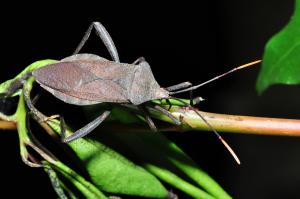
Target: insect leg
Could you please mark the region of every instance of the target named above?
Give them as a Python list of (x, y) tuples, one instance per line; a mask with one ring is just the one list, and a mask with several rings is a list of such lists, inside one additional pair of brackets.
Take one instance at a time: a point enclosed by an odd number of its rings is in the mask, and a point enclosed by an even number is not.
[(61, 138), (61, 142), (65, 142), (64, 141), (66, 137), (65, 133), (66, 135), (66, 126), (65, 122), (64, 117), (60, 115), (60, 124)]
[(96, 33), (100, 38), (106, 47), (113, 60), (116, 62), (120, 62), (118, 53), (114, 43), (111, 37), (103, 25), (99, 22), (92, 22), (91, 24), (85, 33), (85, 34), (81, 41), (77, 47), (73, 54), (78, 54), (88, 39), (93, 28), (95, 28)]
[[(99, 125), (108, 117), (111, 112), (111, 111), (106, 110), (108, 111), (105, 111), (99, 116), (95, 119), (80, 129), (73, 133), (73, 134), (66, 138), (62, 138), (64, 143), (68, 143), (72, 141), (82, 137), (88, 134), (92, 131)], [(62, 135), (64, 135), (63, 133)]]
[(137, 65), (141, 63), (141, 62), (145, 62), (145, 58), (144, 57), (140, 57), (131, 64), (136, 65)]
[(149, 115), (148, 111), (145, 107), (145, 105), (142, 105), (138, 106), (138, 107), (144, 115), (146, 120), (146, 121), (151, 129), (152, 131), (157, 132), (157, 129), (153, 121)]
[[(192, 86), (192, 83), (188, 82), (183, 82), (178, 84), (177, 84), (166, 88), (167, 91), (174, 91), (187, 88)], [(190, 90), (189, 95), (190, 93), (190, 105), (192, 106), (194, 105), (193, 98), (193, 90)]]
[(19, 89), (21, 88), (25, 80), (31, 76), (31, 72), (28, 72), (26, 73), (19, 78), (15, 79), (11, 82), (9, 87), (8, 87), (4, 93), (0, 93), (0, 97), (7, 97), (13, 94)]
[[(26, 112), (25, 123), (27, 131), (28, 131), (28, 136), (29, 140), (25, 143), (26, 147), (30, 147), (35, 151), (42, 157), (47, 160), (47, 159), (52, 158), (50, 159), (56, 160), (55, 156), (40, 143), (31, 132), (29, 116), (29, 112), (27, 110)], [(39, 162), (34, 156), (29, 153), (28, 156), (28, 158), (29, 160), (24, 159), (27, 157), (22, 157), (23, 160), (26, 164), (29, 163), (29, 166), (37, 167), (41, 167), (43, 165), (39, 163)]]
[(36, 109), (31, 99), (30, 100), (30, 95), (28, 90), (24, 87), (23, 88), (23, 93), (26, 104), (31, 113), (32, 113), (36, 120), (40, 122), (48, 120), (47, 119), (47, 117), (42, 114), (38, 109)]
[[(27, 156), (27, 157), (22, 156), (22, 159), (25, 164), (31, 167), (41, 167), (43, 166), (39, 163), (38, 162), (35, 157), (33, 157), (29, 152)], [(28, 133), (33, 137), (32, 133), (31, 132), (30, 125), (29, 114), (27, 110), (26, 112), (25, 121), (26, 129), (28, 129)], [(27, 146), (26, 147), (27, 149)]]
[[(191, 106), (192, 104), (195, 105), (197, 105), (201, 102), (205, 100), (206, 99), (202, 99), (204, 98), (197, 96), (199, 97), (196, 97), (192, 99), (192, 96), (191, 99), (192, 103), (191, 101), (190, 104)], [(172, 104), (170, 100), (171, 99), (165, 99), (167, 104), (168, 106), (169, 104), (169, 106), (167, 110), (170, 111), (171, 107), (172, 109)]]
[(169, 112), (172, 107), (172, 104), (170, 100), (168, 99), (166, 99), (166, 101), (169, 106), (168, 110)]
[(204, 98), (198, 96), (198, 97), (193, 98), (193, 104), (196, 105), (205, 100), (206, 99), (202, 99)]
[(190, 97), (190, 105), (193, 106), (194, 106), (193, 97), (193, 91), (192, 89), (189, 93)]
[(171, 189), (168, 193), (167, 198), (168, 199), (178, 199), (178, 196), (174, 193), (173, 193)]
[(164, 88), (168, 91), (173, 91), (186, 88), (192, 86), (192, 83), (188, 82), (183, 82), (172, 86), (170, 86), (166, 88)]
[(163, 108), (158, 105), (155, 105), (153, 108), (163, 114), (170, 118), (176, 125), (181, 125), (181, 122), (168, 111), (167, 110)]

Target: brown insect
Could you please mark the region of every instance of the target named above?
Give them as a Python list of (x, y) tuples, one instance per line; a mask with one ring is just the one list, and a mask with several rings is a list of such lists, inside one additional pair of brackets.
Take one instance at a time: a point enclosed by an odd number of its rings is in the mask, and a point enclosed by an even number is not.
[[(172, 98), (182, 102), (194, 110), (192, 106), (177, 98), (172, 97), (174, 94), (193, 90), (201, 86), (242, 68), (258, 63), (259, 61), (254, 62), (235, 68), (204, 83), (194, 86), (189, 82), (185, 82), (166, 88), (162, 88), (155, 79), (152, 73), (150, 65), (146, 62), (144, 58), (140, 58), (131, 64), (121, 63), (115, 46), (109, 34), (101, 23), (97, 22), (93, 22), (88, 29), (79, 45), (72, 56), (65, 58), (58, 62), (33, 71), (29, 74), (27, 74), (22, 78), (25, 79), (32, 74), (40, 86), (52, 94), (59, 99), (67, 103), (77, 105), (89, 105), (103, 103), (116, 103), (124, 105), (136, 105), (145, 116), (147, 122), (152, 129), (156, 132), (156, 127), (147, 112), (146, 106), (150, 106), (151, 100), (160, 99), (168, 99)], [(95, 28), (97, 34), (101, 39), (105, 45), (113, 60), (111, 61), (93, 54), (78, 54), (81, 49), (86, 42), (93, 28)], [(66, 138), (62, 135), (63, 142), (70, 142), (86, 135), (92, 131), (103, 121), (109, 116), (111, 110), (105, 110), (102, 114), (85, 126)], [(237, 161), (239, 164), (239, 161), (234, 152), (210, 124), (196, 111), (199, 116), (217, 136)], [(153, 108), (166, 115), (173, 120), (175, 124), (179, 125), (182, 123), (168, 111), (157, 105), (152, 105)], [(24, 97), (30, 109), (35, 109), (28, 95)]]

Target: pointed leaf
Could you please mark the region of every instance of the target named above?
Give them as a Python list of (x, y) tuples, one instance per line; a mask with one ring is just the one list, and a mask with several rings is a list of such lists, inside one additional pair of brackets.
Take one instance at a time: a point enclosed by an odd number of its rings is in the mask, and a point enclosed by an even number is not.
[(73, 141), (70, 145), (78, 156), (83, 162), (89, 174), (91, 179), (97, 187), (101, 190), (113, 193), (123, 194), (147, 197), (159, 198), (163, 198), (167, 196), (168, 192), (156, 178), (141, 167), (134, 164), (116, 152), (112, 150), (106, 146), (97, 141), (92, 140), (88, 139)]
[(278, 33), (269, 40), (265, 48), (262, 67), (258, 77), (256, 87), (258, 92), (261, 93), (262, 92), (271, 85), (276, 84), (299, 84), (300, 82), (300, 31), (300, 0), (296, 0), (295, 12), (289, 23)]
[[(174, 178), (173, 181), (168, 179), (167, 183), (169, 183), (181, 190), (192, 196), (194, 193), (190, 192), (191, 189), (181, 183), (181, 185), (177, 185), (176, 182), (178, 182), (178, 177), (175, 176), (176, 174), (183, 177), (188, 181), (193, 181), (196, 186), (199, 186), (206, 190), (208, 194), (218, 198), (230, 199), (231, 197), (222, 189), (220, 185), (216, 182), (206, 173), (187, 155), (177, 146), (161, 134), (158, 133), (152, 134), (148, 132), (143, 133), (139, 132), (137, 133), (128, 133), (127, 132), (125, 136), (124, 133), (114, 133), (113, 135), (119, 138), (119, 141), (125, 143), (127, 147), (131, 149), (133, 153), (145, 162), (157, 165), (154, 171), (151, 169), (152, 172), (160, 172), (154, 174), (160, 177), (163, 175), (167, 176), (168, 175), (167, 179)], [(169, 175), (171, 170), (174, 172), (173, 177)], [(169, 170), (168, 173), (164, 172), (165, 168)], [(166, 181), (166, 178), (162, 178), (162, 180)], [(147, 169), (150, 168), (148, 163)], [(200, 193), (201, 193), (201, 190), (196, 191)]]
[[(96, 140), (85, 138), (80, 138), (68, 144), (82, 162), (86, 170), (96, 187), (103, 191), (116, 194), (122, 194), (154, 198), (166, 198), (168, 192), (156, 177), (141, 167), (133, 163), (115, 151)], [(58, 132), (60, 131), (58, 123), (53, 121), (48, 123)]]

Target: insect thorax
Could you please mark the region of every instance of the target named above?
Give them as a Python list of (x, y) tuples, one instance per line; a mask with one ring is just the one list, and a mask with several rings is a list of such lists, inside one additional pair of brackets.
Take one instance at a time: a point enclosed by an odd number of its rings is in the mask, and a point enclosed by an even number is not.
[(169, 96), (168, 91), (167, 91), (159, 86), (153, 75), (150, 67), (148, 63), (144, 61), (144, 63), (139, 64), (136, 70), (135, 71), (133, 80), (129, 94), (129, 99), (133, 104), (138, 105), (143, 103), (149, 101), (156, 99), (168, 98)]

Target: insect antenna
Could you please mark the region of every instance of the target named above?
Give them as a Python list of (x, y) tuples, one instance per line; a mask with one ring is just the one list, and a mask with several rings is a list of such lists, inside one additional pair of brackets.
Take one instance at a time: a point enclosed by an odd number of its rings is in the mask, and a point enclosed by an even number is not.
[(173, 99), (174, 99), (184, 104), (193, 110), (203, 121), (209, 128), (210, 129), (212, 130), (217, 137), (222, 143), (224, 146), (229, 152), (237, 163), (238, 164), (240, 165), (241, 163), (238, 157), (234, 151), (229, 145), (222, 137), (212, 126), (196, 109), (188, 103), (178, 98), (172, 97), (170, 98)]
[[(241, 69), (254, 65), (261, 62), (261, 60), (256, 60), (251, 62), (234, 68), (224, 73), (204, 82), (200, 84), (193, 86), (187, 85), (185, 84), (190, 82), (186, 82), (170, 87), (168, 87), (169, 95), (172, 95), (189, 91), (192, 91), (200, 87), (216, 80), (229, 74)], [(210, 124), (194, 107), (182, 100), (178, 98), (169, 96), (172, 99), (174, 99), (184, 104), (195, 112), (214, 133), (222, 143), (226, 149), (227, 149), (238, 164), (240, 164), (240, 160), (239, 159), (233, 150), (229, 145), (215, 129)], [(189, 88), (183, 88), (183, 90), (181, 85), (183, 85)]]
[(261, 60), (255, 60), (257, 61), (253, 61), (249, 63), (245, 64), (242, 65), (234, 68), (222, 74), (215, 77), (200, 84), (193, 86), (191, 86), (191, 87), (180, 90), (174, 91), (169, 92), (170, 95), (181, 93), (194, 90), (200, 87), (216, 80), (220, 78), (236, 71), (242, 69), (256, 64), (261, 62)]

